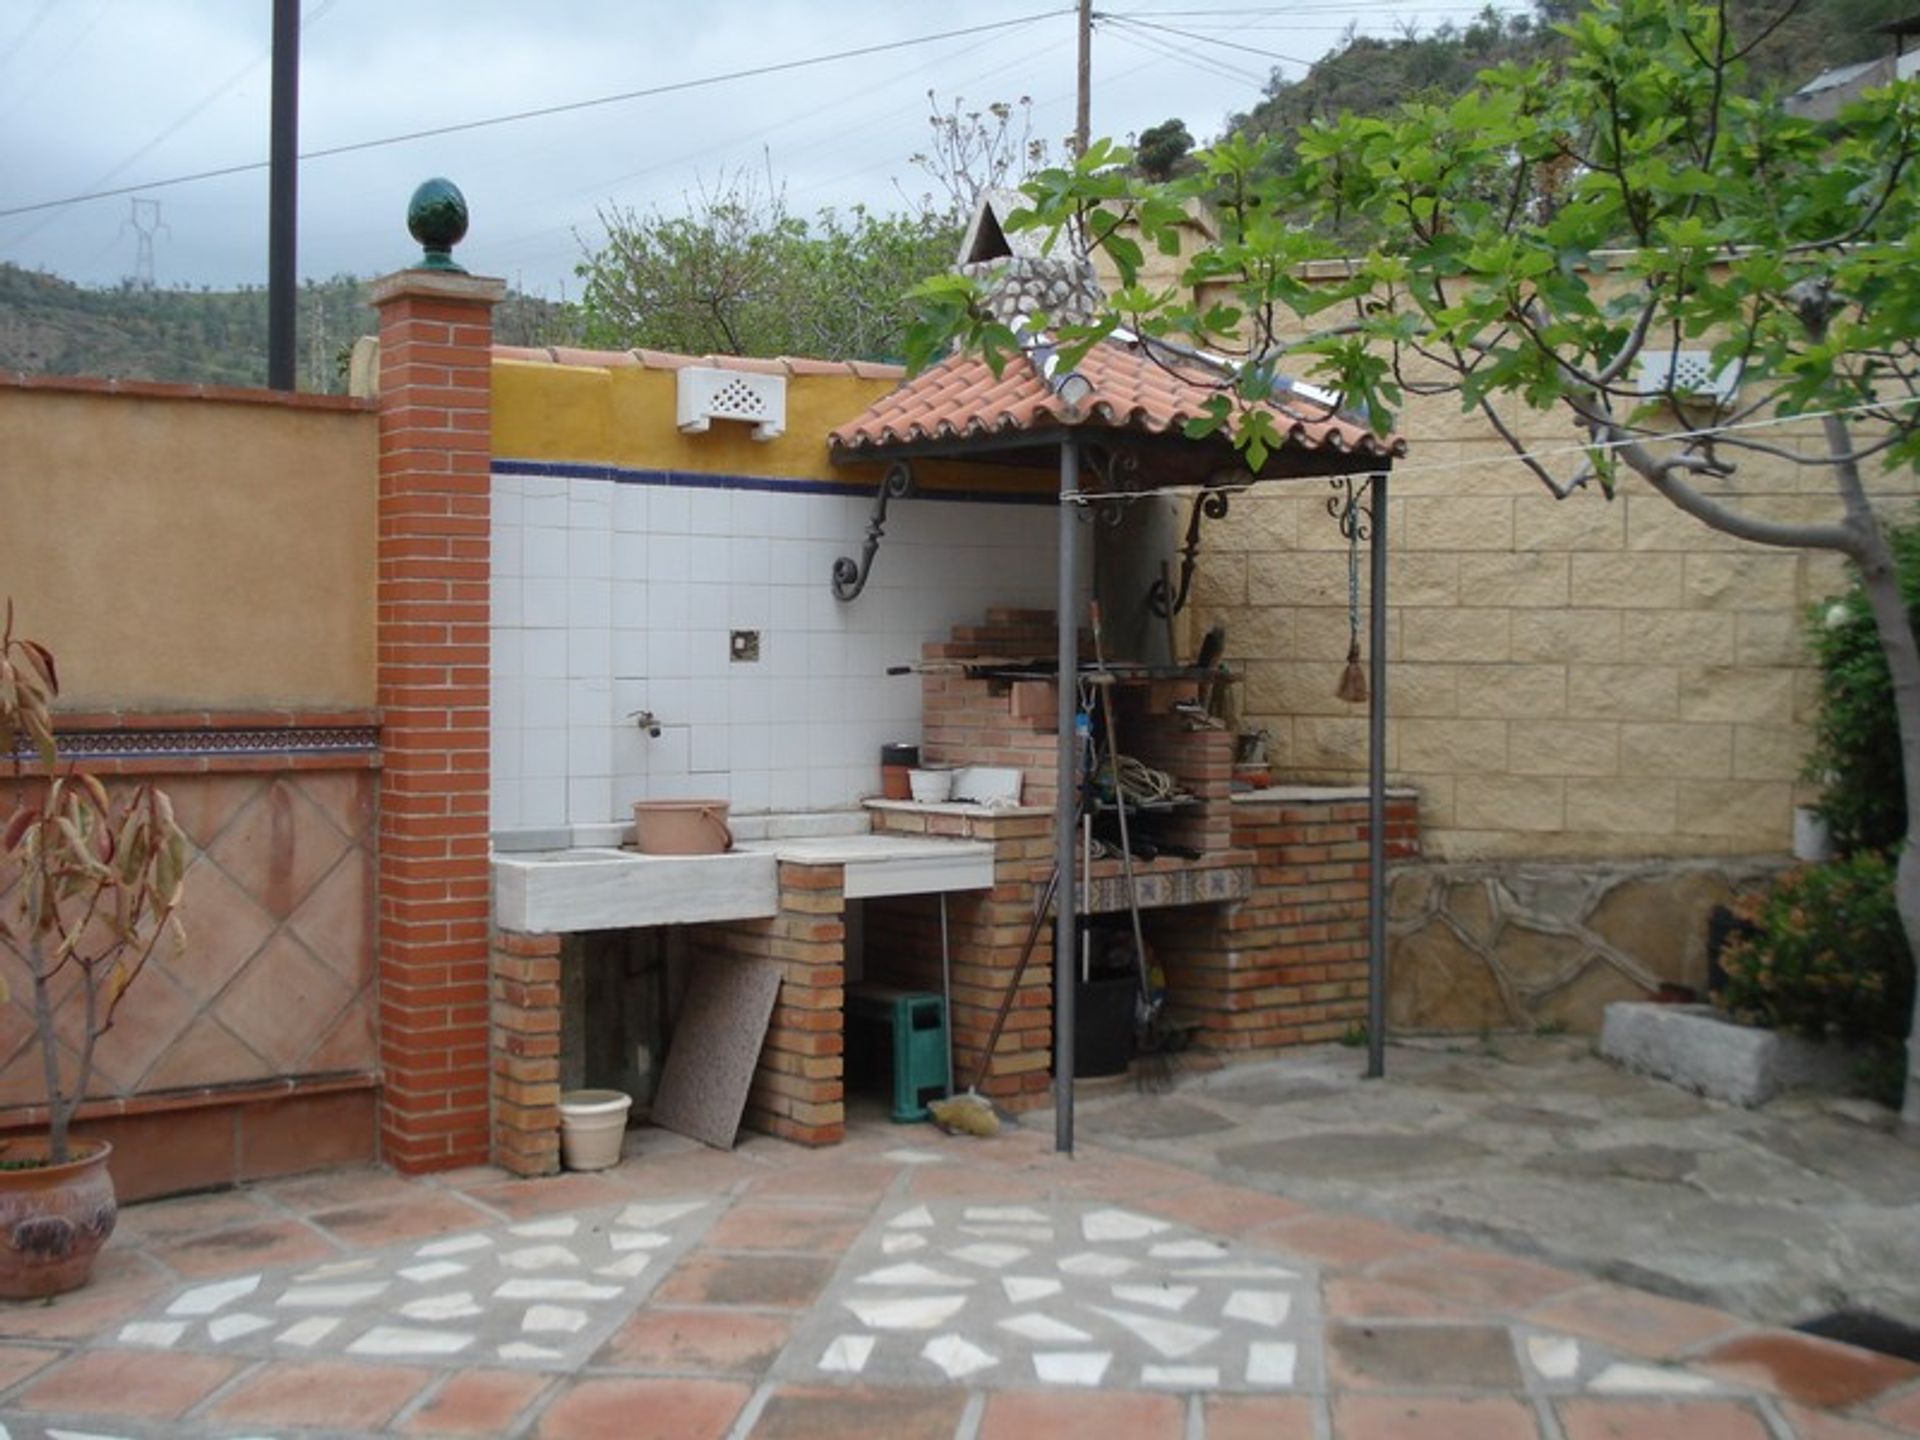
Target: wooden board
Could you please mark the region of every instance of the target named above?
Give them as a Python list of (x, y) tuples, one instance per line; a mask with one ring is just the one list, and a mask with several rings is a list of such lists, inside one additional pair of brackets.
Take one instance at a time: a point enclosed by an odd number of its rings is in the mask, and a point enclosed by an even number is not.
[(698, 963), (691, 976), (652, 1108), (652, 1123), (723, 1150), (733, 1147), (759, 1055), (765, 1039), (781, 981), (781, 966), (769, 961), (709, 959)]

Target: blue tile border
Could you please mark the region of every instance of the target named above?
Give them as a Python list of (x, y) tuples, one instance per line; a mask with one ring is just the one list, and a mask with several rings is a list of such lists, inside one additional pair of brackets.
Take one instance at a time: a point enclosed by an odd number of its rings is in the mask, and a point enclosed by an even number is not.
[[(598, 480), (612, 483), (675, 488), (812, 494), (857, 498), (870, 497), (873, 485), (812, 480), (630, 468), (586, 462), (561, 462), (495, 458), (490, 465), (493, 473), (504, 475)], [(944, 488), (916, 488), (906, 499), (985, 504), (1009, 504), (1054, 507), (1059, 503), (1055, 495)]]

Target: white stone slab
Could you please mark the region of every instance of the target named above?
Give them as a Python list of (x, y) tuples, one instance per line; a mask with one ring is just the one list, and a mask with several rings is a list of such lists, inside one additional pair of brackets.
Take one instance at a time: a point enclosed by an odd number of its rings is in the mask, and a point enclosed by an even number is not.
[(303, 1348), (309, 1348), (328, 1336), (342, 1322), (336, 1317), (310, 1317), (292, 1324), (276, 1338), (276, 1343)]
[(590, 1317), (586, 1312), (568, 1307), (537, 1303), (529, 1308), (522, 1320), (522, 1331), (528, 1333), (576, 1333), (587, 1326)]
[(1035, 1243), (1050, 1243), (1054, 1238), (1054, 1232), (1051, 1226), (1008, 1224), (963, 1224), (958, 1227), (962, 1234), (993, 1240), (1014, 1240)]
[(583, 1280), (571, 1279), (530, 1278), (506, 1281), (493, 1292), (495, 1298), (511, 1300), (598, 1300), (614, 1298), (622, 1293), (619, 1286), (596, 1285)]
[(366, 1303), (379, 1297), (390, 1287), (387, 1281), (353, 1284), (296, 1286), (285, 1291), (276, 1303), (281, 1308), (343, 1308)]
[(871, 1285), (917, 1287), (966, 1287), (976, 1283), (970, 1277), (938, 1269), (919, 1262), (906, 1262), (867, 1272), (858, 1277), (858, 1283)]
[(930, 1339), (921, 1350), (922, 1357), (940, 1369), (951, 1380), (959, 1380), (999, 1364), (998, 1358), (958, 1335), (946, 1334)]
[(1294, 1383), (1297, 1366), (1297, 1346), (1290, 1342), (1255, 1342), (1249, 1345), (1246, 1378), (1248, 1384), (1279, 1388), (1291, 1387)]
[(1062, 1283), (1057, 1279), (1042, 1277), (1009, 1276), (1001, 1278), (1001, 1283), (1011, 1304), (1023, 1304), (1057, 1295), (1063, 1290)]
[(296, 1281), (302, 1283), (330, 1280), (356, 1274), (363, 1274), (373, 1269), (375, 1262), (371, 1257), (333, 1262), (312, 1268), (297, 1275)]
[(424, 1258), (439, 1257), (464, 1253), (492, 1246), (494, 1242), (489, 1236), (478, 1234), (469, 1234), (421, 1245), (415, 1252), (416, 1256)]
[(217, 1343), (224, 1343), (270, 1327), (273, 1321), (244, 1311), (215, 1317), (208, 1325), (209, 1336)]
[(519, 1224), (512, 1226), (509, 1233), (524, 1238), (567, 1238), (576, 1234), (579, 1228), (579, 1219), (569, 1216), (564, 1216)]
[(198, 1316), (211, 1314), (233, 1301), (250, 1294), (257, 1289), (261, 1281), (261, 1275), (256, 1273), (194, 1288), (185, 1292), (169, 1305), (166, 1314), (176, 1316)]
[(612, 850), (571, 850), (533, 854), (496, 854), (492, 861), (495, 919), (500, 928), (530, 934), (557, 933), (773, 917), (777, 912), (777, 863), (772, 853), (744, 851), (708, 856), (659, 856)]
[(1088, 1213), (1082, 1217), (1081, 1226), (1083, 1236), (1091, 1244), (1136, 1240), (1166, 1231), (1170, 1226), (1167, 1222), (1117, 1209), (1105, 1209)]
[(1115, 1298), (1129, 1303), (1140, 1304), (1167, 1311), (1179, 1312), (1198, 1294), (1198, 1287), (1187, 1285), (1157, 1284), (1115, 1284), (1110, 1289)]
[(919, 1251), (929, 1243), (923, 1235), (910, 1232), (884, 1234), (881, 1238), (882, 1253), (889, 1256)]
[(1009, 1244), (989, 1242), (978, 1242), (955, 1248), (948, 1252), (950, 1257), (988, 1268), (1001, 1269), (1026, 1257), (1032, 1252), (1025, 1247)]
[(1221, 1311), (1225, 1317), (1247, 1321), (1253, 1324), (1269, 1327), (1277, 1327), (1285, 1323), (1291, 1311), (1292, 1298), (1289, 1293), (1280, 1291), (1234, 1290)]
[(499, 1263), (510, 1269), (524, 1271), (542, 1271), (578, 1267), (581, 1262), (575, 1254), (564, 1247), (556, 1245), (542, 1245), (504, 1252), (499, 1257)]
[(1156, 1243), (1148, 1251), (1153, 1258), (1173, 1260), (1210, 1260), (1224, 1258), (1229, 1252), (1226, 1246), (1217, 1242), (1203, 1239), (1189, 1239)]
[(874, 1336), (849, 1334), (839, 1336), (829, 1343), (818, 1364), (818, 1370), (829, 1373), (859, 1374), (863, 1371), (876, 1343)]
[(637, 1204), (626, 1206), (614, 1223), (623, 1228), (637, 1230), (651, 1230), (670, 1223), (702, 1208), (706, 1202), (702, 1201)]
[(123, 1325), (118, 1335), (119, 1341), (124, 1344), (163, 1348), (171, 1347), (181, 1338), (186, 1328), (185, 1322), (175, 1321), (138, 1321)]
[(1762, 1104), (1784, 1090), (1799, 1089), (1841, 1094), (1853, 1084), (1854, 1054), (1844, 1045), (1808, 1040), (1788, 1033), (1738, 1025), (1711, 1006), (1658, 1004), (1650, 1002), (1616, 1002), (1605, 1006), (1599, 1053), (1635, 1072), (1650, 1074), (1706, 1096), (1750, 1108)]
[(1554, 1380), (1570, 1379), (1577, 1374), (1580, 1360), (1580, 1349), (1577, 1341), (1567, 1337), (1529, 1336), (1526, 1342), (1528, 1358), (1536, 1371), (1544, 1378)]
[(652, 1250), (662, 1248), (670, 1244), (673, 1238), (664, 1232), (654, 1231), (624, 1231), (618, 1230), (611, 1233), (608, 1238), (611, 1250), (618, 1254), (639, 1250)]
[(466, 1273), (469, 1267), (462, 1263), (445, 1260), (438, 1260), (402, 1268), (397, 1273), (407, 1280), (421, 1284), (430, 1284)]
[(1157, 1316), (1142, 1315), (1100, 1306), (1091, 1306), (1093, 1311), (1130, 1331), (1164, 1357), (1171, 1359), (1182, 1359), (1203, 1348), (1219, 1337), (1221, 1332), (1216, 1329)]
[(1613, 1394), (1694, 1394), (1711, 1392), (1716, 1388), (1710, 1379), (1684, 1371), (1629, 1363), (1615, 1363), (1607, 1366), (1586, 1387), (1594, 1393)]
[(962, 1295), (882, 1299), (853, 1299), (843, 1302), (866, 1327), (881, 1330), (930, 1330), (946, 1322), (963, 1308), (967, 1298)]
[(1060, 1271), (1071, 1275), (1101, 1278), (1109, 1278), (1130, 1273), (1137, 1268), (1136, 1262), (1123, 1257), (1088, 1251), (1078, 1253), (1063, 1258), (1058, 1262)]
[(632, 1279), (644, 1272), (652, 1258), (648, 1252), (636, 1252), (625, 1255), (609, 1264), (596, 1267), (593, 1273), (605, 1277), (625, 1279)]
[(920, 1205), (901, 1213), (887, 1222), (887, 1227), (891, 1229), (920, 1229), (932, 1227), (934, 1223), (927, 1206)]
[(916, 1149), (898, 1149), (882, 1153), (882, 1158), (903, 1164), (924, 1165), (944, 1163), (947, 1158), (937, 1153)]
[(1099, 1385), (1112, 1359), (1111, 1352), (1038, 1352), (1031, 1357), (1036, 1375), (1043, 1383), (1089, 1387)]
[(1018, 1206), (968, 1206), (964, 1212), (964, 1218), (971, 1222), (1045, 1224), (1048, 1216), (1032, 1207)]
[(447, 1355), (460, 1353), (473, 1343), (474, 1338), (471, 1334), (460, 1332), (425, 1330), (394, 1326), (375, 1326), (346, 1347), (349, 1354), (380, 1356)]
[(501, 1359), (510, 1361), (543, 1362), (557, 1361), (562, 1358), (562, 1352), (550, 1348), (519, 1341), (514, 1341), (500, 1345), (497, 1352)]
[(1092, 1338), (1086, 1331), (1044, 1314), (1031, 1313), (1014, 1316), (997, 1322), (998, 1327), (1020, 1337), (1038, 1342), (1078, 1344), (1087, 1342)]
[(475, 1303), (471, 1292), (461, 1291), (410, 1301), (400, 1306), (400, 1314), (409, 1319), (425, 1321), (442, 1321), (472, 1317), (483, 1313), (482, 1307)]
[(1220, 1386), (1219, 1368), (1211, 1366), (1170, 1366), (1149, 1364), (1142, 1367), (1142, 1381), (1147, 1385), (1186, 1390), (1213, 1390)]

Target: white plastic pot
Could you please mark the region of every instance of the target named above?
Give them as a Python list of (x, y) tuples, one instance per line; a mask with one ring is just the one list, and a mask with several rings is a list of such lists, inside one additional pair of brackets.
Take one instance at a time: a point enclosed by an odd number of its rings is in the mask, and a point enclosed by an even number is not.
[(579, 1171), (598, 1170), (612, 1167), (620, 1161), (628, 1114), (632, 1104), (632, 1097), (621, 1091), (590, 1089), (563, 1093), (560, 1099), (562, 1160), (566, 1169)]
[(914, 768), (909, 773), (910, 791), (913, 801), (921, 803), (945, 803), (951, 799), (954, 773), (951, 769), (934, 769)]

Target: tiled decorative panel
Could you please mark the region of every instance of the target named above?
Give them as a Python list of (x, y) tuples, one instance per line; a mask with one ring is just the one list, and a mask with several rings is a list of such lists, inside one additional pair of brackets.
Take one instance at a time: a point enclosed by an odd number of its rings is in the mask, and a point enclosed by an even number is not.
[[(371, 769), (286, 773), (202, 773), (159, 777), (195, 850), (180, 916), (187, 936), (184, 952), (163, 941), (98, 1045), (91, 1094), (103, 1098), (307, 1075), (375, 1072), (373, 832), (377, 782)], [(13, 995), (0, 1010), (0, 1107), (40, 1103), (42, 1059), (30, 1023), (31, 996), (16, 956), (5, 955)], [(79, 1010), (70, 1006), (65, 1062), (77, 1064)]]
[[(501, 461), (492, 488), (493, 637), (492, 828), (497, 831), (621, 820), (637, 799), (725, 798), (738, 813), (844, 807), (877, 790), (879, 745), (919, 737), (921, 688), (914, 676), (888, 677), (886, 667), (920, 660), (921, 646), (994, 606), (1050, 607), (1055, 601), (1055, 525), (1050, 504), (911, 495), (892, 504), (868, 587), (851, 603), (836, 601), (828, 583), (835, 558), (859, 555), (872, 507), (871, 493), (733, 477), (548, 465), (535, 475)], [(758, 661), (733, 660), (728, 633), (737, 628), (760, 633)], [(628, 717), (645, 709), (657, 717), (662, 734), (650, 738)]]

